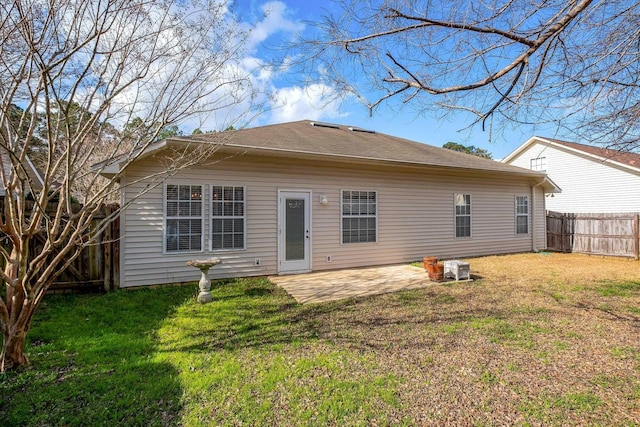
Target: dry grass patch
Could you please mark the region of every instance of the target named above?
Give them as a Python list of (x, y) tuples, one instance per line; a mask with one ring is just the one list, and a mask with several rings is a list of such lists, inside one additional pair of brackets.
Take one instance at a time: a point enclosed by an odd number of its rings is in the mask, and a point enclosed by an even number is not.
[(400, 401), (417, 424), (425, 423), (565, 425), (569, 424), (622, 425), (640, 423), (640, 315), (640, 263), (632, 260), (560, 254), (521, 254), (470, 259), (473, 274), (481, 278), (473, 282), (447, 283), (426, 289), (359, 300), (327, 313), (321, 323), (325, 327), (320, 336), (344, 346), (375, 354), (377, 362), (396, 377), (403, 379)]

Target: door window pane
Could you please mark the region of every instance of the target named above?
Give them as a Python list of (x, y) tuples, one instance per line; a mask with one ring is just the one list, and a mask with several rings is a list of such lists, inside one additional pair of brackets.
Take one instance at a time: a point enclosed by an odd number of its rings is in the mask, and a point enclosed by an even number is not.
[(289, 261), (305, 259), (305, 237), (306, 233), (305, 224), (305, 199), (288, 199), (285, 200), (285, 221), (286, 225), (285, 232), (285, 260)]

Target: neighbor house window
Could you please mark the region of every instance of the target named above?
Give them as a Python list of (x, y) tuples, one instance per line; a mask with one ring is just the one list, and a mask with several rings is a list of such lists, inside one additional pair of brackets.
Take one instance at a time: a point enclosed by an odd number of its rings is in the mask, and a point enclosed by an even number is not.
[(202, 186), (198, 185), (174, 185), (168, 184), (165, 188), (165, 252), (193, 251), (201, 251), (203, 238), (202, 231), (203, 215)]
[(244, 187), (229, 186), (212, 186), (212, 228), (211, 242), (212, 250), (233, 249), (245, 249), (245, 191)]
[(377, 234), (376, 230), (377, 204), (377, 196), (375, 191), (342, 191), (342, 243), (351, 243), (376, 242)]
[(456, 238), (461, 237), (471, 237), (471, 195), (467, 194), (455, 194), (455, 234)]
[(530, 160), (530, 168), (535, 171), (545, 171), (547, 170), (546, 157), (539, 157)]
[(529, 209), (528, 196), (516, 196), (516, 234), (528, 234), (529, 230)]

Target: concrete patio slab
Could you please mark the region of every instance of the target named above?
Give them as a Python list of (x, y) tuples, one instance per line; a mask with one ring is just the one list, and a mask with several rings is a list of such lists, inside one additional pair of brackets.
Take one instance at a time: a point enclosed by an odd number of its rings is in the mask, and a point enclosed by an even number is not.
[(408, 265), (396, 265), (392, 266), (339, 270), (292, 275), (272, 276), (268, 279), (283, 288), (300, 303), (312, 303), (323, 302), (355, 297), (372, 295), (426, 287), (436, 283), (429, 280), (428, 274), (424, 269)]

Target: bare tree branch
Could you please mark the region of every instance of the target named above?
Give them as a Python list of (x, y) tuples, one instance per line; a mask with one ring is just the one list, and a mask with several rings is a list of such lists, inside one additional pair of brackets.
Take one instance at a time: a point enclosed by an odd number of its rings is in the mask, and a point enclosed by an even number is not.
[[(116, 210), (100, 221), (96, 218), (102, 206), (118, 193), (120, 178), (127, 165), (144, 155), (159, 140), (162, 130), (203, 114), (227, 113), (242, 102), (247, 106), (231, 119), (238, 128), (257, 110), (251, 102), (255, 95), (250, 75), (241, 65), (244, 43), (248, 34), (229, 11), (227, 0), (209, 2), (160, 0), (58, 0), (47, 2), (32, 0), (14, 0), (0, 4), (0, 140), (0, 180), (5, 193), (3, 214), (0, 218), (0, 234), (7, 243), (0, 251), (5, 267), (0, 276), (6, 290), (6, 298), (0, 298), (0, 320), (3, 336), (3, 350), (0, 356), (0, 372), (28, 363), (22, 348), (34, 313), (50, 285), (79, 255), (84, 247), (93, 244), (96, 236), (89, 233), (91, 227), (101, 232), (120, 212)], [(222, 136), (215, 143), (186, 146), (184, 150), (158, 153), (158, 160), (167, 163), (163, 173), (145, 177), (145, 192), (155, 188), (177, 171), (208, 159), (225, 142)], [(35, 183), (29, 173), (30, 157), (42, 172), (43, 184)], [(100, 175), (106, 167), (117, 163), (120, 170), (108, 179)], [(37, 240), (42, 240), (40, 253), (29, 255)]]
[[(437, 2), (426, 0), (343, 0), (341, 12), (328, 16), (317, 24), (315, 36), (296, 45), (304, 60), (297, 65), (308, 75), (338, 87), (345, 87), (372, 109), (384, 102), (389, 106), (410, 106), (421, 114), (432, 113), (440, 117), (450, 112), (468, 111), (473, 115), (467, 124), (481, 123), (485, 127), (487, 118), (501, 125), (524, 123), (553, 124), (560, 130), (588, 142), (597, 142), (635, 149), (640, 141), (640, 124), (637, 119), (640, 94), (637, 89), (640, 83), (640, 2), (624, 0), (496, 0)], [(416, 90), (406, 97), (408, 87)]]

